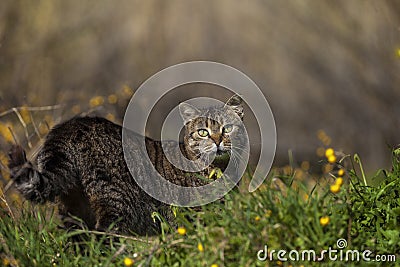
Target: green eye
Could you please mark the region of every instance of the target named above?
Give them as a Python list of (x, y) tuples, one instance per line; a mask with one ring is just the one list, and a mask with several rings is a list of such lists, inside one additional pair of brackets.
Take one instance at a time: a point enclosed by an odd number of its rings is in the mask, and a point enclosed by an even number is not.
[(209, 133), (206, 129), (199, 129), (198, 132), (199, 136), (202, 137), (206, 137), (210, 134)]
[(224, 125), (223, 131), (224, 133), (228, 133), (232, 132), (233, 128), (233, 125), (226, 125), (225, 127)]

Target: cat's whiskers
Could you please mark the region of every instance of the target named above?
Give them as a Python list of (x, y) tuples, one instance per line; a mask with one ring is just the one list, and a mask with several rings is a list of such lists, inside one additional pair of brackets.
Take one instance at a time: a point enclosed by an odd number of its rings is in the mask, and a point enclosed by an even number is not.
[[(236, 159), (241, 161), (242, 162), (247, 162), (247, 161), (244, 157), (242, 153), (246, 153), (246, 155), (249, 155), (249, 152), (246, 150), (241, 150), (241, 153), (240, 153), (235, 150), (231, 150), (232, 152), (231, 158), (232, 160), (236, 160)], [(235, 166), (238, 167), (238, 165)]]

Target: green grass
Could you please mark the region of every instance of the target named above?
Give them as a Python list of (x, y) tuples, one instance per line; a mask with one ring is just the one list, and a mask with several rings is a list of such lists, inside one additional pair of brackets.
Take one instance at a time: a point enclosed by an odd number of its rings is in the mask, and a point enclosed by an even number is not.
[[(178, 226), (187, 230), (179, 233), (176, 229), (163, 223), (163, 233), (157, 237), (143, 238), (116, 236), (82, 230), (67, 232), (59, 227), (59, 220), (50, 207), (34, 207), (26, 202), (11, 214), (5, 207), (0, 217), (0, 256), (4, 265), (19, 266), (125, 266), (124, 260), (128, 258), (133, 260), (133, 266), (211, 266), (215, 263), (219, 266), (331, 266), (399, 266), (400, 250), (400, 150), (394, 150), (393, 155), (393, 166), (391, 170), (380, 170), (375, 177), (366, 178), (357, 157), (344, 159), (339, 163), (335, 164), (335, 168), (343, 166), (345, 161), (358, 166), (348, 168), (337, 193), (332, 193), (330, 187), (337, 178), (333, 175), (329, 183), (318, 183), (315, 187), (309, 188), (303, 183), (296, 182), (295, 173), (285, 176), (272, 173), (273, 178), (279, 176), (279, 180), (270, 179), (258, 190), (252, 193), (246, 191), (248, 180), (245, 178), (241, 185), (228, 194), (223, 201), (203, 206), (200, 211), (186, 208), (176, 208)], [(274, 260), (261, 261), (257, 259), (257, 252), (267, 245), (269, 250), (294, 250), (301, 251), (314, 249), (318, 254), (325, 249), (337, 249), (337, 240), (342, 238), (347, 241), (347, 247), (341, 251), (345, 254), (346, 250), (373, 251), (370, 256), (394, 254), (397, 259), (397, 263), (383, 262), (330, 261), (327, 254), (322, 262), (304, 261), (290, 261), (287, 253), (288, 262), (278, 261), (276, 251)], [(321, 217), (325, 217), (325, 222), (321, 222)], [(154, 219), (162, 219), (155, 215)]]

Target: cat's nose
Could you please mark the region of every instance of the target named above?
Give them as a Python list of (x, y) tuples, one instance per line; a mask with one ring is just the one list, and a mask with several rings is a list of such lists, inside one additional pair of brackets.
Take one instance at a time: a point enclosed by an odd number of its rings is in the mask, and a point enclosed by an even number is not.
[(211, 139), (214, 141), (217, 146), (218, 147), (219, 147), (221, 142), (222, 142), (222, 137), (217, 135), (211, 135)]

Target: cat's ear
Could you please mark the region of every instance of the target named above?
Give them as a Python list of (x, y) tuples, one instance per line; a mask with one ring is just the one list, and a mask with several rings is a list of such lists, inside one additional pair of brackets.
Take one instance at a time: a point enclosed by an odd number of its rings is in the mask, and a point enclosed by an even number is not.
[(183, 103), (185, 102), (179, 104), (179, 108), (180, 114), (184, 121), (186, 123), (200, 116), (201, 112), (195, 107), (187, 103)]
[(243, 120), (244, 113), (243, 102), (242, 98), (239, 95), (235, 94), (227, 101), (225, 105), (233, 109), (238, 116)]

